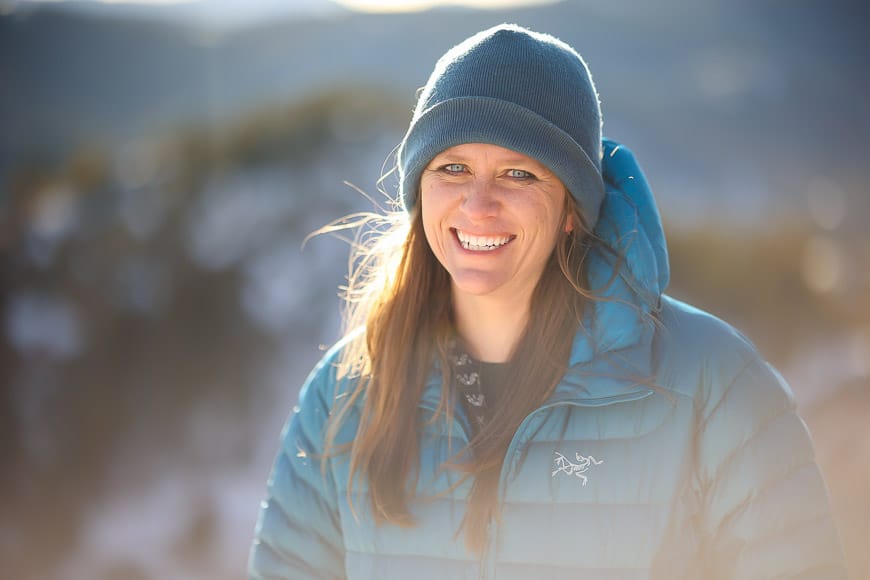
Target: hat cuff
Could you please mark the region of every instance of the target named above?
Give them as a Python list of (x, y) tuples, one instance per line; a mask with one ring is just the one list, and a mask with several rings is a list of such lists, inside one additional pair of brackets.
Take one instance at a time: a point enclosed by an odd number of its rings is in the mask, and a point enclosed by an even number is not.
[(400, 173), (400, 195), (406, 210), (415, 206), (421, 173), (436, 155), (447, 148), (464, 143), (485, 143), (501, 146), (524, 154), (544, 164), (559, 178), (579, 205), (590, 229), (596, 225), (605, 190), (596, 151), (596, 162), (571, 136), (537, 113), (511, 102), (488, 97), (458, 97), (442, 101), (423, 112), (411, 126), (398, 152)]

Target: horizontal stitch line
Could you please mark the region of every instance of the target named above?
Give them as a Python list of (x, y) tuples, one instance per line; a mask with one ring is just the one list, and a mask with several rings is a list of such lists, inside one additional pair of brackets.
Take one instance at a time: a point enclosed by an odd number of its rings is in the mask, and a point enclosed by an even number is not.
[(632, 507), (647, 506), (651, 507), (656, 506), (656, 507), (665, 505), (668, 502), (603, 502), (598, 500), (580, 501), (553, 501), (512, 500), (503, 502), (502, 506), (518, 505), (522, 506), (533, 505), (582, 505), (600, 507), (612, 507), (617, 506)]
[(840, 562), (832, 561), (807, 566), (794, 572), (790, 572), (776, 575), (772, 580), (787, 579), (791, 579), (803, 576), (810, 572), (814, 573), (820, 570), (831, 571), (831, 570), (836, 571), (842, 574), (842, 578), (846, 579), (846, 572)]
[(814, 530), (818, 530), (817, 526), (821, 521), (830, 522), (830, 514), (823, 511), (813, 515), (812, 517), (802, 518), (793, 521), (784, 526), (769, 529), (767, 534), (754, 538), (749, 550), (762, 550), (768, 547), (764, 545), (783, 539), (783, 536), (789, 536), (795, 531), (808, 526), (812, 525)]
[(404, 558), (410, 558), (440, 561), (450, 561), (462, 563), (478, 564), (479, 560), (471, 558), (467, 559), (438, 555), (438, 556), (409, 553), (395, 553), (379, 551), (367, 551), (355, 550), (347, 547), (345, 550), (347, 554), (357, 554), (366, 556), (381, 557)]
[(573, 572), (612, 571), (622, 570), (637, 571), (649, 570), (650, 566), (630, 567), (632, 566), (594, 567), (578, 567), (566, 565), (549, 565), (530, 562), (504, 561), (499, 561), (497, 564), (498, 568), (507, 565), (521, 567), (526, 567), (545, 568), (555, 570), (569, 570)]

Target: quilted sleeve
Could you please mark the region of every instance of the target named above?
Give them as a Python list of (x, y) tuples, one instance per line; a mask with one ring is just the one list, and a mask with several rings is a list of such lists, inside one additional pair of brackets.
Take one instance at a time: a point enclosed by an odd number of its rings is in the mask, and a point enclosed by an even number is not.
[(330, 472), (321, 470), (324, 430), (329, 411), (334, 371), (327, 356), (312, 372), (301, 389), (299, 403), (293, 410), (281, 434), (281, 444), (267, 484), (267, 498), (262, 502), (248, 565), (248, 577), (252, 580), (295, 579), (344, 579), (344, 548), (337, 506), (337, 492)]
[(812, 445), (806, 426), (796, 413), (791, 391), (779, 374), (756, 355), (750, 357), (741, 371), (706, 401), (698, 438), (699, 488), (703, 505), (702, 558), (705, 578), (752, 579), (846, 579), (844, 558), (833, 520), (826, 487), (814, 458)]

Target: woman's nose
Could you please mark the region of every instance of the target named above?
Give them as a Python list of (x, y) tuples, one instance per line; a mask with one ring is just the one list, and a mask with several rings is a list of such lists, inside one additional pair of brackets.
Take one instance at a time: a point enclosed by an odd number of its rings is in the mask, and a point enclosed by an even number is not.
[(491, 180), (478, 178), (469, 183), (468, 189), (466, 191), (462, 206), (464, 211), (470, 218), (477, 219), (483, 219), (497, 215), (500, 204), (495, 189), (494, 185)]

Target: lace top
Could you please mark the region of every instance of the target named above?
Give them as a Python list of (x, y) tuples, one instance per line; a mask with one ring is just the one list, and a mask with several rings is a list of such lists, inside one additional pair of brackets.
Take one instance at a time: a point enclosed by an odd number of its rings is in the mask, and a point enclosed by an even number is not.
[(508, 363), (494, 363), (479, 361), (473, 358), (463, 349), (461, 344), (456, 342), (450, 356), (453, 373), (453, 382), (452, 386), (460, 397), (472, 431), (469, 435), (474, 436), (489, 420), (495, 407), (495, 400), (500, 394), (508, 372)]

